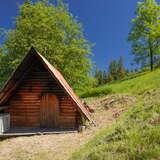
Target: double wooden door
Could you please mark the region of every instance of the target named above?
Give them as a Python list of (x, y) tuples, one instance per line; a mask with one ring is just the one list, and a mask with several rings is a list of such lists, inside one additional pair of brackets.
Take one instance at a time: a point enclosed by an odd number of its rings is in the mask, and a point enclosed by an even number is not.
[(54, 128), (58, 127), (59, 111), (59, 102), (57, 96), (53, 94), (49, 93), (45, 94), (44, 94), (41, 99), (40, 114), (40, 124), (42, 128)]

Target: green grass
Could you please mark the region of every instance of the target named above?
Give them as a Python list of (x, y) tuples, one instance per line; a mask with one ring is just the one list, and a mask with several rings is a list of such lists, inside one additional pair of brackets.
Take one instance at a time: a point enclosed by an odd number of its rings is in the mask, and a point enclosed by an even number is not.
[(159, 69), (153, 72), (150, 72), (138, 77), (131, 79), (119, 82), (114, 82), (116, 83), (109, 84), (95, 88), (88, 89), (88, 90), (82, 93), (79, 93), (79, 96), (83, 98), (89, 97), (93, 97), (105, 95), (109, 94), (120, 93), (125, 93), (138, 94), (142, 94), (146, 91), (152, 89), (160, 87), (160, 71)]
[(133, 79), (101, 87), (102, 89), (108, 88), (112, 89), (112, 93), (127, 93), (136, 94), (138, 99), (137, 103), (126, 113), (112, 126), (109, 128), (105, 128), (97, 133), (90, 141), (73, 154), (70, 160), (156, 160), (160, 159), (160, 69), (155, 71)]

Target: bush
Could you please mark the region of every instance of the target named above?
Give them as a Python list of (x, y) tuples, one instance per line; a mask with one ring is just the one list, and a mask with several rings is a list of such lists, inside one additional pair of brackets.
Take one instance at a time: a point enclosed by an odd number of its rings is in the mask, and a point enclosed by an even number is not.
[(112, 89), (110, 88), (91, 88), (93, 89), (89, 89), (85, 92), (84, 92), (81, 94), (80, 95), (81, 98), (94, 97), (101, 96), (113, 93)]

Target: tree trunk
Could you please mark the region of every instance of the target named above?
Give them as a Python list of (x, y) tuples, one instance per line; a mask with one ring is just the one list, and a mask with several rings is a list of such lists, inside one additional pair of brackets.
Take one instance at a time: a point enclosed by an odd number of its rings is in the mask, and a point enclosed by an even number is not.
[(150, 50), (150, 68), (152, 72), (153, 70), (153, 53), (151, 48)]
[(153, 71), (153, 55), (152, 44), (150, 40), (149, 39), (149, 44), (150, 58), (150, 70)]

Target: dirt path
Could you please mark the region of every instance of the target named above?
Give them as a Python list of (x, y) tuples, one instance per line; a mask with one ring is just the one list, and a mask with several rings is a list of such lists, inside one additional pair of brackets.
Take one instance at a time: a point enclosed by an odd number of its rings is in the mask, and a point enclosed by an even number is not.
[[(43, 135), (39, 136), (23, 137), (19, 137), (5, 140), (1, 142), (0, 143), (0, 160), (66, 160), (71, 154), (73, 152), (90, 139), (97, 131), (98, 130), (106, 126), (113, 124), (113, 122), (117, 120), (116, 119), (115, 115), (118, 114), (118, 116), (123, 112), (125, 111), (127, 107), (125, 106), (117, 105), (117, 100), (116, 102), (116, 106), (112, 106), (111, 108), (105, 109), (105, 107), (102, 107), (104, 101), (104, 98), (99, 99), (89, 99), (88, 102), (95, 110), (94, 117), (98, 125), (96, 127), (92, 127), (84, 132), (82, 133), (58, 134), (60, 135)], [(111, 101), (109, 98), (108, 102)]]

